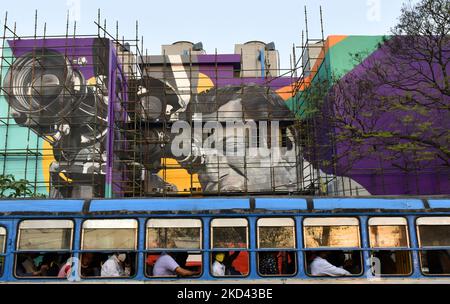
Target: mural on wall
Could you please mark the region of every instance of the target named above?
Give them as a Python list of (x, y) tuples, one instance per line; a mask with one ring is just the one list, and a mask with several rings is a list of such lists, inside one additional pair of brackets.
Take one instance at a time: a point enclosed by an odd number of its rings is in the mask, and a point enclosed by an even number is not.
[[(308, 86), (302, 87), (300, 93), (293, 98), (286, 98), (287, 105), (294, 111), (301, 120), (317, 119), (317, 145), (330, 148), (321, 150), (317, 159), (333, 165), (322, 165), (321, 169), (329, 173), (349, 176), (362, 185), (373, 195), (430, 194), (448, 194), (450, 190), (449, 144), (448, 139), (450, 124), (447, 108), (450, 103), (450, 97), (445, 90), (445, 73), (450, 72), (448, 65), (442, 65), (434, 54), (441, 54), (444, 59), (448, 54), (449, 45), (435, 45), (425, 37), (413, 39), (401, 37), (365, 36), (330, 36), (326, 41), (323, 49), (309, 77)], [(307, 117), (308, 92), (321, 87), (325, 88), (318, 114)], [(305, 157), (312, 162), (312, 153), (305, 152)], [(330, 145), (330, 133), (336, 142)]]
[[(47, 194), (51, 197), (104, 197), (107, 154), (108, 128), (108, 104), (114, 101), (115, 95), (109, 94), (112, 57), (110, 41), (105, 39), (78, 38), (70, 41), (63, 39), (28, 40), (24, 39), (8, 41), (11, 56), (5, 56), (4, 50), (2, 67), (7, 69), (3, 78), (4, 100), (2, 107), (2, 116), (11, 120), (11, 130), (18, 132), (14, 125), (28, 128), (38, 136), (35, 147), (30, 147), (29, 132), (15, 133), (19, 136), (13, 139), (4, 137), (4, 150), (10, 149), (12, 140), (19, 147), (34, 150), (36, 157), (36, 169), (28, 165), (28, 159), (22, 159), (20, 169), (17, 173), (35, 170), (34, 181), (38, 180), (40, 193)], [(13, 156), (3, 159), (6, 164), (12, 162)], [(33, 177), (26, 175), (27, 179), (33, 181)]]
[[(172, 55), (159, 60), (170, 64), (145, 71), (148, 79), (143, 80), (135, 98), (140, 98), (143, 111), (142, 115), (151, 123), (148, 132), (149, 141), (158, 142), (157, 138), (164, 138), (159, 145), (152, 145), (151, 159), (146, 159), (144, 163), (151, 164), (152, 168), (146, 167), (153, 173), (147, 180), (147, 192), (170, 192), (187, 193), (193, 190), (205, 193), (264, 193), (287, 192), (318, 193), (318, 186), (324, 191), (338, 195), (340, 190), (349, 185), (359, 189), (359, 194), (370, 194), (360, 185), (350, 178), (332, 176), (313, 166), (303, 157), (299, 142), (300, 134), (296, 131), (294, 114), (288, 107), (282, 96), (287, 94), (284, 88), (293, 81), (290, 77), (267, 78), (234, 77), (234, 64), (241, 62), (239, 55), (220, 55), (216, 57), (208, 55), (177, 56)], [(216, 62), (227, 62), (227, 56), (237, 56), (234, 62), (214, 66)], [(321, 177), (334, 178), (335, 182), (320, 184)], [(170, 122), (166, 128), (161, 127), (161, 122)], [(186, 153), (176, 152), (178, 148)]]
[[(331, 86), (326, 89), (326, 101), (334, 107), (321, 107), (321, 113), (343, 118), (346, 100), (354, 100), (355, 85), (370, 76), (374, 63), (387, 61), (386, 50), (378, 45), (384, 42), (383, 37), (335, 36), (328, 38), (320, 56), (295, 97), (291, 92), (296, 84), (292, 77), (239, 77), (240, 55), (177, 55), (157, 56), (155, 67), (143, 65), (143, 78), (126, 79), (115, 47), (110, 40), (91, 38), (31, 40), (23, 39), (10, 41), (3, 47), (2, 64), (2, 93), (0, 97), (0, 150), (5, 152), (0, 158), (3, 174), (13, 173), (34, 183), (37, 192), (54, 197), (113, 197), (157, 195), (163, 194), (282, 193), (345, 195), (396, 194), (440, 194), (450, 189), (448, 169), (432, 148), (403, 152), (401, 143), (366, 141), (356, 147), (350, 136), (342, 137), (344, 128), (338, 129), (334, 121), (315, 118), (319, 123), (315, 131), (308, 134), (297, 125), (312, 118), (301, 113), (301, 95), (318, 77), (327, 78), (337, 75), (344, 87)], [(401, 136), (417, 134), (417, 128), (429, 126), (420, 136), (436, 137), (432, 134), (450, 129), (449, 122), (439, 109), (413, 116), (413, 123), (402, 130)], [(382, 132), (404, 128), (405, 124), (396, 119), (407, 113), (403, 110), (384, 111), (375, 125)], [(380, 110), (380, 100), (366, 94), (362, 100), (368, 100), (365, 110), (355, 114), (360, 121), (374, 121), (373, 113)], [(352, 61), (351, 52), (361, 52), (367, 54), (358, 62)], [(305, 135), (314, 139), (314, 149), (305, 145)], [(413, 163), (419, 165), (412, 170), (398, 168)], [(425, 124), (430, 116), (435, 117), (431, 125)], [(330, 133), (338, 139), (334, 144), (330, 140)], [(380, 97), (392, 92), (388, 90), (379, 92)], [(410, 158), (420, 154), (420, 160)], [(375, 77), (369, 81), (376, 84)], [(359, 154), (353, 157), (356, 148)], [(135, 192), (134, 185), (140, 188)]]

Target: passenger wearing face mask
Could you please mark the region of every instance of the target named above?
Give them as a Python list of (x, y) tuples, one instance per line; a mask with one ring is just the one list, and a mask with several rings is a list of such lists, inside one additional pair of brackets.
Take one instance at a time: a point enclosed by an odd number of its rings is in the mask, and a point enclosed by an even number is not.
[(128, 267), (124, 267), (126, 258), (126, 254), (124, 253), (118, 254), (120, 253), (116, 253), (109, 257), (109, 259), (102, 265), (101, 272), (101, 276), (104, 277), (111, 277), (130, 276), (130, 270)]

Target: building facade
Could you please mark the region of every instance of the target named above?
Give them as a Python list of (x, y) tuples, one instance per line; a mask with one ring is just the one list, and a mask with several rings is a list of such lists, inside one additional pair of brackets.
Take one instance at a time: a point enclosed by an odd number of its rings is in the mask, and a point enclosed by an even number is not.
[[(297, 66), (287, 70), (279, 69), (279, 56), (274, 44), (255, 41), (235, 45), (235, 54), (206, 54), (202, 44), (184, 41), (162, 46), (161, 54), (145, 56), (131, 50), (127, 45), (104, 38), (5, 39), (2, 50), (0, 112), (0, 143), (2, 174), (27, 179), (35, 192), (54, 197), (134, 197), (182, 195), (264, 195), (283, 194), (343, 196), (360, 195), (448, 194), (450, 190), (448, 157), (424, 144), (407, 149), (409, 141), (405, 139), (406, 148), (402, 150), (388, 132), (399, 131), (404, 139), (414, 133), (416, 138), (434, 136), (425, 130), (427, 126), (436, 133), (450, 129), (448, 114), (440, 109), (431, 109), (407, 125), (398, 122), (395, 117), (412, 115), (408, 109), (377, 111), (384, 96), (403, 96), (399, 89), (388, 91), (372, 73), (379, 62), (389, 65), (389, 40), (384, 37), (350, 36), (330, 36), (324, 41), (309, 42), (303, 47), (301, 73), (296, 74)], [(371, 133), (381, 135), (371, 141), (355, 142), (339, 123), (350, 118), (345, 116), (349, 102), (360, 106), (351, 118), (372, 126)], [(378, 94), (355, 97), (362, 88), (355, 86), (368, 79), (379, 86), (366, 91)], [(319, 99), (312, 94), (321, 83)], [(423, 131), (419, 135), (412, 125)], [(448, 147), (448, 139), (440, 144)], [(450, 104), (442, 94), (443, 103)], [(343, 118), (336, 122), (331, 117)], [(367, 101), (363, 108), (361, 100)]]

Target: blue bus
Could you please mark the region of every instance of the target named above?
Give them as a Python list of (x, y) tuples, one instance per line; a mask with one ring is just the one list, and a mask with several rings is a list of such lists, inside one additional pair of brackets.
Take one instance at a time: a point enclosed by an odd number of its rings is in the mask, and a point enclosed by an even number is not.
[[(250, 197), (155, 198), (123, 199), (62, 200), (44, 199), (0, 200), (0, 283), (46, 282), (59, 283), (259, 283), (369, 283), (373, 282), (412, 283), (450, 283), (450, 196), (420, 197), (388, 197), (328, 198), (283, 196), (271, 197)], [(160, 270), (169, 264), (168, 271)]]

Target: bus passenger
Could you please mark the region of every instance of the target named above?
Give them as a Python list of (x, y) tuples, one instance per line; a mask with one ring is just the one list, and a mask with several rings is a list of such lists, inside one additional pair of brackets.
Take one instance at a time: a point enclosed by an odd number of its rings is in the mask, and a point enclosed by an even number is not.
[(242, 275), (240, 272), (235, 269), (232, 265), (235, 259), (239, 256), (240, 252), (241, 251), (236, 251), (232, 254), (229, 253), (231, 252), (219, 252), (213, 255), (214, 259), (214, 262), (212, 266), (212, 271), (214, 276), (237, 275)]
[(96, 255), (91, 252), (87, 252), (82, 254), (80, 266), (80, 272), (81, 276), (86, 277), (96, 277), (100, 276), (100, 272), (99, 268), (95, 266), (94, 259), (95, 261)]
[(36, 264), (35, 260), (41, 257), (38, 253), (28, 253), (30, 254), (19, 255), (16, 271), (16, 275), (24, 277), (29, 276), (43, 276), (46, 272), (49, 266), (45, 265), (41, 265), (41, 267), (36, 266)]
[(313, 260), (310, 266), (311, 268), (311, 274), (314, 276), (347, 276), (352, 274), (346, 270), (342, 268), (337, 267), (327, 261), (327, 253), (325, 252), (318, 252), (317, 254), (313, 254)]
[(279, 273), (288, 275), (290, 274), (294, 274), (296, 270), (295, 259), (295, 252), (289, 251), (288, 252), (284, 251), (280, 251), (277, 255)]
[(212, 266), (212, 272), (213, 276), (225, 276), (225, 273), (226, 267), (223, 262), (225, 257), (225, 254), (223, 253), (217, 253), (215, 256), (213, 265)]
[(68, 278), (71, 274), (72, 268), (74, 265), (74, 261), (72, 257), (66, 261), (66, 262), (60, 269), (58, 273), (58, 278)]
[(396, 264), (393, 259), (392, 256), (392, 252), (390, 251), (381, 251), (379, 252), (374, 254), (374, 257), (378, 258), (380, 263), (380, 274), (395, 274), (397, 273), (397, 269)]
[(263, 275), (277, 275), (278, 273), (278, 263), (277, 252), (260, 252), (259, 255), (259, 272)]
[(443, 250), (430, 250), (426, 252), (426, 255), (430, 274), (449, 274), (450, 272), (450, 256), (449, 251)]
[(42, 276), (45, 276), (54, 277), (58, 276), (59, 270), (60, 268), (58, 264), (58, 258), (59, 258), (57, 253), (56, 253), (49, 252), (44, 254), (42, 262), (40, 266), (40, 270), (45, 269), (45, 271), (42, 271)]
[[(181, 258), (179, 257), (183, 254), (185, 257), (184, 262), (187, 258), (187, 254), (188, 253), (177, 253), (171, 252), (167, 253), (163, 252), (156, 262), (153, 269), (153, 276), (171, 276), (178, 275), (183, 277), (192, 276), (199, 274), (199, 271), (196, 272), (183, 268), (179, 265)], [(179, 262), (175, 261), (179, 259)]]
[(237, 258), (241, 252), (242, 251), (235, 251), (234, 253), (230, 254), (230, 252), (225, 252), (224, 260), (223, 264), (225, 265), (226, 269), (225, 268), (226, 275), (243, 275), (233, 267), (233, 263)]
[(112, 255), (111, 255), (107, 261), (102, 265), (101, 272), (101, 276), (104, 277), (111, 277), (130, 276), (130, 269), (129, 267), (125, 267), (125, 261), (127, 256), (126, 253), (116, 253)]

